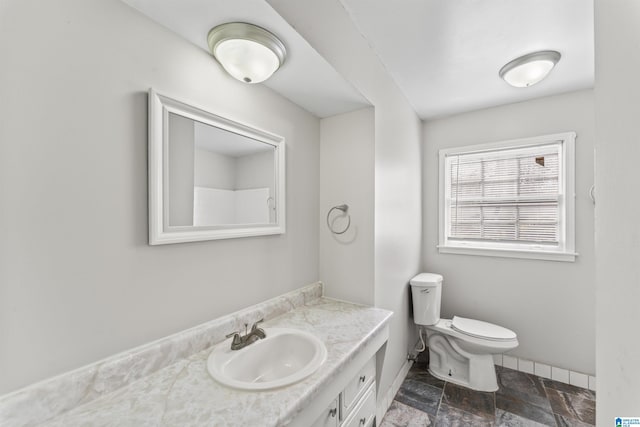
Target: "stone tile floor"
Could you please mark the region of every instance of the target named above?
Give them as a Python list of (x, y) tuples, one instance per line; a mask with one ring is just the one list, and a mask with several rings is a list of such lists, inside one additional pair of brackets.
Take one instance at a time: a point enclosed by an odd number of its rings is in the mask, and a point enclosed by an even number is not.
[(595, 425), (595, 392), (507, 368), (496, 367), (499, 388), (497, 392), (478, 392), (432, 377), (427, 370), (428, 362), (420, 357), (408, 374), (389, 409), (380, 423), (380, 427), (413, 427), (434, 426), (438, 427), (469, 426), (507, 426), (511, 427), (530, 426), (586, 427)]

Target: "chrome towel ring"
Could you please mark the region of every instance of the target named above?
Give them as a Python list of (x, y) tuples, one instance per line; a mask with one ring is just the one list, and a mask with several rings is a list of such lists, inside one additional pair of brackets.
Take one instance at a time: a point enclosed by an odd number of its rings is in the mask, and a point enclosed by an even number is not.
[[(348, 213), (349, 206), (347, 204), (338, 205), (333, 207), (328, 211), (326, 219), (327, 225), (330, 231), (335, 234), (343, 234), (349, 229), (351, 220), (350, 216)], [(343, 215), (347, 215), (347, 221), (348, 221), (346, 226), (343, 230), (339, 231), (334, 230), (331, 224), (330, 219), (331, 213), (335, 210), (343, 211)]]

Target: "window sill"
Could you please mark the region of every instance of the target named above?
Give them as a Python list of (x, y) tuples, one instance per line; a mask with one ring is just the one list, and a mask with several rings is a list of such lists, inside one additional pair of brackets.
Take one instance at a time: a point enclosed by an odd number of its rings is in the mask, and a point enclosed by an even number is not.
[(575, 258), (579, 254), (571, 252), (556, 252), (516, 249), (481, 248), (450, 246), (445, 246), (437, 245), (439, 253), (483, 256), (512, 258), (529, 259), (555, 261), (568, 262), (575, 262)]

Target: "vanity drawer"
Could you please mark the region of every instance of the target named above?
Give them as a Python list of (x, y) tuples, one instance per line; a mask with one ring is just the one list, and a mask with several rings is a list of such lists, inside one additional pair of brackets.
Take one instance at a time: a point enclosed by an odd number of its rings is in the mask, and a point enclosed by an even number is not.
[(336, 398), (326, 409), (320, 417), (313, 423), (312, 427), (338, 427), (338, 399)]
[(376, 360), (373, 356), (354, 378), (349, 383), (341, 394), (342, 415), (343, 419), (353, 408), (367, 388), (375, 379), (376, 371)]
[(375, 384), (371, 384), (365, 392), (363, 398), (359, 400), (358, 404), (352, 413), (347, 418), (342, 425), (342, 427), (372, 427), (375, 416), (376, 408)]

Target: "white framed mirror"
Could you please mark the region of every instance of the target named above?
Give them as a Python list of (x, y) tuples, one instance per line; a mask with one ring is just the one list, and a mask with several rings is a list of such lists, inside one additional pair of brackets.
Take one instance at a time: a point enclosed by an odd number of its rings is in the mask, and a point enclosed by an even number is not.
[(162, 95), (150, 88), (149, 95), (149, 244), (154, 245), (278, 234), (285, 233), (285, 138), (252, 126), (226, 118)]

